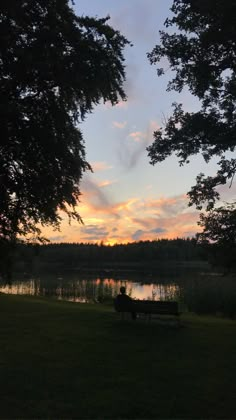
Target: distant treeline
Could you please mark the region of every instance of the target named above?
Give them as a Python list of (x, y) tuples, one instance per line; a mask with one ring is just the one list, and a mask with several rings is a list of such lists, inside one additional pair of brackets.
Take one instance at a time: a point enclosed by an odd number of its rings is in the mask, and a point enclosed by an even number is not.
[(118, 244), (111, 246), (102, 243), (98, 244), (80, 243), (64, 243), (54, 244), (34, 245), (18, 244), (15, 253), (15, 266), (26, 271), (30, 271), (35, 265), (40, 268), (55, 267), (59, 267), (67, 269), (100, 268), (111, 268), (144, 266), (146, 265), (154, 267), (158, 264), (172, 262), (198, 262), (207, 260), (207, 253), (203, 246), (197, 244), (196, 239), (182, 239), (178, 238), (173, 240), (163, 239), (152, 241), (142, 241), (125, 244)]

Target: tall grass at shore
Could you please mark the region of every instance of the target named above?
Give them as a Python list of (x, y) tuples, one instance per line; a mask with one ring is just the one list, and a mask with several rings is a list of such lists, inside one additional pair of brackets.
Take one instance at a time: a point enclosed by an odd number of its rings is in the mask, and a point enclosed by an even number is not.
[(205, 314), (220, 315), (232, 318), (236, 318), (236, 276), (210, 275), (204, 275), (187, 281), (181, 291), (181, 295), (188, 308), (189, 311), (199, 314)]

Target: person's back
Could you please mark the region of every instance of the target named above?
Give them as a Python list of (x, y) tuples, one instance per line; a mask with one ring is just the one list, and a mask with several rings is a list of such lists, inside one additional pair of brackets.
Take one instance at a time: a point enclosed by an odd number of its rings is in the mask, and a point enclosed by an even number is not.
[(136, 319), (136, 314), (133, 310), (133, 301), (131, 297), (130, 297), (125, 293), (126, 291), (125, 287), (121, 287), (120, 290), (120, 294), (118, 294), (115, 300), (115, 306), (117, 311), (121, 310), (122, 312), (124, 311), (131, 312), (133, 320), (134, 319)]
[(122, 304), (126, 304), (127, 302), (127, 304), (132, 302), (132, 300), (128, 295), (124, 294), (118, 294), (116, 300), (117, 298), (118, 303)]

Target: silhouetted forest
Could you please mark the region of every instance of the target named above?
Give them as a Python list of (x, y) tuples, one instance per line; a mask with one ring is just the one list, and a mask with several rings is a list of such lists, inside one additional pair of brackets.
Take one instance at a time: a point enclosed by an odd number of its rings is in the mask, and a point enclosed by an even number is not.
[(29, 272), (36, 266), (41, 268), (56, 267), (60, 267), (65, 269), (104, 268), (117, 268), (122, 267), (133, 268), (141, 266), (145, 266), (154, 267), (163, 263), (199, 262), (207, 260), (207, 254), (203, 245), (197, 244), (195, 239), (177, 239), (171, 240), (164, 239), (152, 241), (142, 241), (125, 244), (118, 244), (111, 246), (102, 244), (76, 243), (75, 244), (67, 243), (52, 244), (34, 245), (18, 244), (15, 253), (15, 266), (19, 269)]
[(159, 271), (161, 267), (173, 270), (177, 267), (208, 268), (219, 269), (225, 272), (235, 271), (236, 265), (236, 251), (235, 247), (228, 247), (227, 249), (216, 244), (199, 243), (195, 238), (188, 238), (184, 239), (179, 238), (171, 240), (165, 239), (160, 239), (152, 241), (142, 241), (125, 244), (105, 245), (101, 242), (100, 244), (82, 243), (35, 244), (17, 243), (12, 251), (7, 253), (7, 257), (2, 260), (0, 271), (0, 276), (11, 279), (12, 271), (29, 274), (39, 270), (55, 271), (69, 270), (84, 271), (88, 272), (93, 271), (104, 275), (109, 271), (115, 272), (121, 270), (129, 272), (133, 270), (143, 270), (143, 272), (148, 273)]

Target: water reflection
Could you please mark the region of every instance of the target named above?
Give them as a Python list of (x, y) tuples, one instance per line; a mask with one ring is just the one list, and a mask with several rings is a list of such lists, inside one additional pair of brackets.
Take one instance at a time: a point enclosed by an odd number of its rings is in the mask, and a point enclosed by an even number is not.
[(20, 279), (13, 281), (11, 285), (0, 282), (0, 292), (8, 294), (43, 296), (56, 298), (60, 300), (64, 300), (76, 302), (102, 302), (114, 298), (119, 292), (120, 286), (125, 286), (128, 294), (135, 299), (147, 299), (158, 300), (175, 299), (179, 297), (180, 291), (180, 287), (174, 283), (160, 282), (158, 284), (147, 281), (139, 282), (126, 279), (102, 278), (93, 278), (63, 277), (43, 276), (39, 278), (32, 278), (28, 280)]

